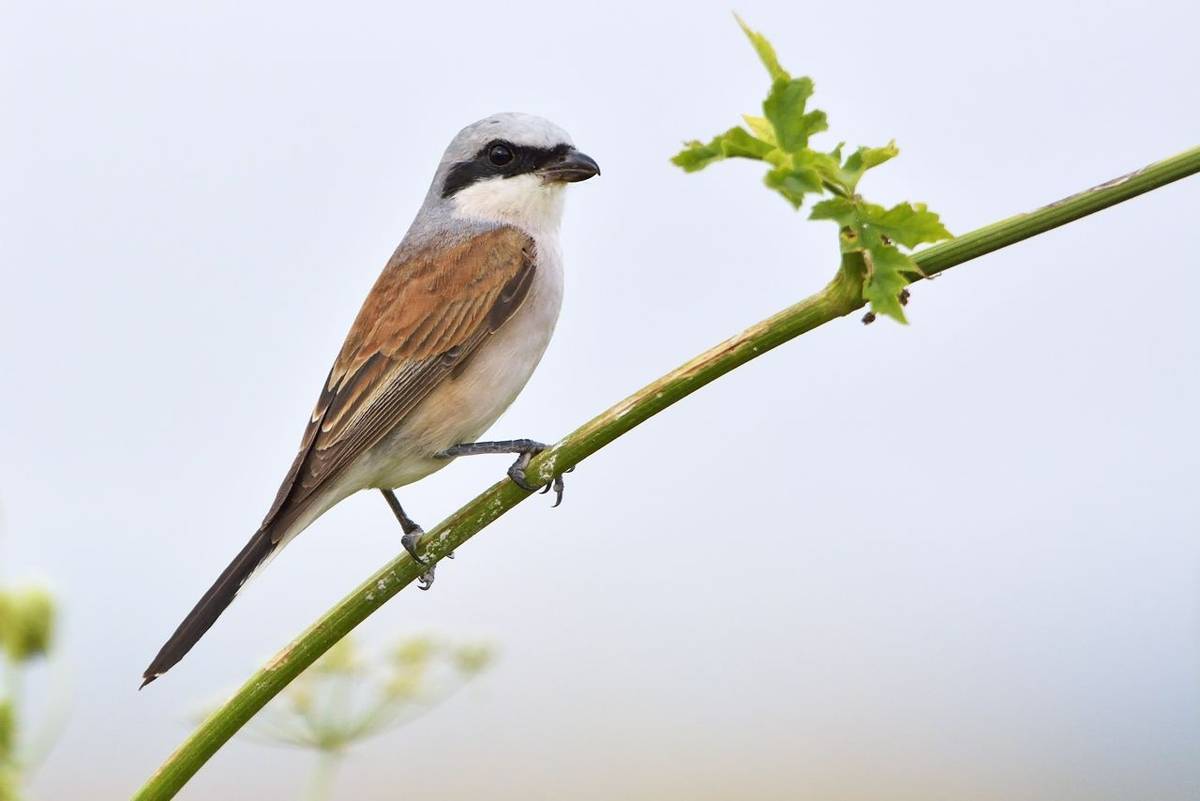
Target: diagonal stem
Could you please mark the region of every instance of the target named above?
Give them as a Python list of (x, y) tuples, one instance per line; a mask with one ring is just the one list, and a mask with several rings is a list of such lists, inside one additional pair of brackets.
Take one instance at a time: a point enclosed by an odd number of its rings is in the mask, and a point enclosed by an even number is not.
[[(532, 461), (528, 471), (532, 483), (543, 484), (659, 412), (726, 373), (789, 340), (862, 307), (861, 279), (843, 268), (823, 290), (736, 335), (663, 376), (586, 423)], [(225, 704), (206, 719), (164, 763), (135, 796), (135, 801), (162, 801), (173, 797), (212, 755), (278, 693), (340, 639), (426, 570), (402, 553), (349, 594), (256, 673)], [(914, 258), (928, 276), (1057, 227), (1200, 171), (1200, 146), (1026, 214), (1015, 216), (921, 251)], [(456, 549), (529, 495), (505, 479), (469, 502), (428, 533), (422, 541), (426, 557), (436, 561)]]

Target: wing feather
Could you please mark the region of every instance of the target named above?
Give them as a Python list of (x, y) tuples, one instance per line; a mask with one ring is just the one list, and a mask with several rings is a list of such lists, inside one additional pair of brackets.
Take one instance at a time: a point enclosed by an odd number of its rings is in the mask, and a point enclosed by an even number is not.
[(521, 231), (506, 227), (479, 234), (461, 243), (393, 257), (367, 297), (328, 376), (301, 443), (301, 447), (262, 526), (273, 526), (273, 540), (282, 537), (289, 521), (294, 520), (321, 489), (344, 468), (391, 432), (434, 388), (464, 364), (490, 334), (502, 326), (521, 305), (532, 282), (535, 266), (533, 240)]

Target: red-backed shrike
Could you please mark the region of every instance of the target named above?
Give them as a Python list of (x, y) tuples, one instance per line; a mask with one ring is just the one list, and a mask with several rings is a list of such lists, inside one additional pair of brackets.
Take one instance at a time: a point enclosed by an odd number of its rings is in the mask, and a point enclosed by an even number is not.
[[(508, 475), (528, 491), (524, 469), (531, 457), (545, 446), (531, 440), (476, 442), (522, 390), (546, 349), (560, 309), (563, 281), (558, 235), (565, 185), (600, 174), (597, 162), (575, 149), (566, 132), (542, 118), (503, 112), (465, 127), (450, 143), (415, 220), (366, 299), (327, 378), (294, 460), (262, 525), (179, 626), (144, 673), (143, 687), (177, 663), (212, 625), (251, 574), (283, 546), (339, 501), (362, 489), (380, 488), (403, 527), (403, 545), (419, 560), (415, 546), (423, 532), (402, 510), (391, 490), (428, 476), (456, 457), (480, 453), (517, 453)], [(552, 483), (561, 498), (561, 476)], [(425, 589), (432, 580), (432, 570), (424, 578)]]

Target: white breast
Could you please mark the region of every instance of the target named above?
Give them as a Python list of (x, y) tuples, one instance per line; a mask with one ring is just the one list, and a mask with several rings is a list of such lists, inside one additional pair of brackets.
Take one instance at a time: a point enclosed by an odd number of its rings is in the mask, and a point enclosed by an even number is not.
[[(461, 373), (441, 384), (390, 434), (357, 463), (348, 483), (363, 487), (399, 487), (420, 479), (448, 464), (432, 455), (453, 445), (477, 441), (507, 409), (527, 383), (549, 344), (560, 310), (563, 293), (563, 272), (557, 236), (544, 236), (537, 239), (535, 278), (523, 305), (470, 358)], [(502, 438), (529, 436), (532, 432), (514, 432)]]
[[(370, 488), (394, 488), (415, 482), (448, 465), (450, 460), (434, 458), (434, 454), (456, 444), (477, 441), (511, 404), (528, 381), (547, 348), (559, 314), (563, 292), (563, 273), (557, 236), (537, 238), (537, 263), (532, 286), (523, 304), (502, 327), (480, 346), (459, 375), (443, 382), (390, 434), (352, 463), (340, 477), (324, 490), (282, 537), (283, 546), (334, 505), (359, 490)], [(525, 437), (535, 432), (507, 432), (504, 439)]]

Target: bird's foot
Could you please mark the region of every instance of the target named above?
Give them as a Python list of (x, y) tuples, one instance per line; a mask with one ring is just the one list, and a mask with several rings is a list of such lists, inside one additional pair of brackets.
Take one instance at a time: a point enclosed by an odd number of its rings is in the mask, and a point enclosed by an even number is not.
[[(425, 591), (429, 590), (434, 582), (435, 574), (435, 564), (428, 559), (421, 557), (415, 548), (424, 534), (424, 530), (414, 524), (413, 528), (405, 532), (401, 539), (401, 543), (412, 559), (421, 566), (428, 566), (424, 573), (418, 577), (418, 586), (420, 590)], [(453, 551), (445, 555), (452, 560), (455, 555)]]
[[(416, 563), (428, 567), (418, 579), (420, 590), (427, 590), (432, 586), (434, 579), (434, 565), (432, 561), (421, 556), (418, 552), (417, 547), (425, 533), (422, 527), (413, 521), (403, 510), (391, 489), (380, 489), (383, 495), (392, 509), (404, 532), (401, 538), (401, 543), (405, 550)], [(453, 559), (454, 553), (450, 552), (447, 556)]]
[[(522, 489), (528, 492), (538, 491), (540, 487), (529, 484), (525, 471), (533, 457), (546, 448), (542, 446), (535, 450), (522, 452), (507, 471), (509, 478)], [(552, 508), (559, 506), (562, 502), (565, 485), (563, 475), (574, 470), (574, 466), (561, 473), (556, 475), (548, 482), (540, 488), (540, 494), (545, 494), (550, 491), (554, 491), (556, 498)]]
[(424, 530), (419, 526), (414, 525), (403, 534), (401, 540), (401, 544), (415, 562), (422, 565), (428, 564), (428, 560), (420, 556), (417, 551), (416, 547), (420, 540), (424, 535)]
[(536, 492), (539, 488), (528, 483), (525, 471), (533, 457), (544, 450), (544, 446), (539, 445), (536, 449), (532, 449), (521, 452), (518, 457), (508, 469), (507, 474), (512, 481), (519, 487), (528, 492)]
[[(544, 493), (554, 490), (556, 498), (555, 507), (561, 504), (564, 488), (564, 482), (561, 474), (555, 476), (543, 486), (530, 484), (526, 474), (526, 469), (533, 457), (547, 449), (548, 445), (531, 439), (518, 439), (517, 440), (465, 443), (455, 445), (436, 454), (438, 458), (456, 458), (460, 456), (507, 453), (517, 453), (519, 458), (508, 468), (507, 475), (518, 486), (528, 492), (535, 492), (539, 490)], [(563, 472), (571, 472), (572, 468)]]

